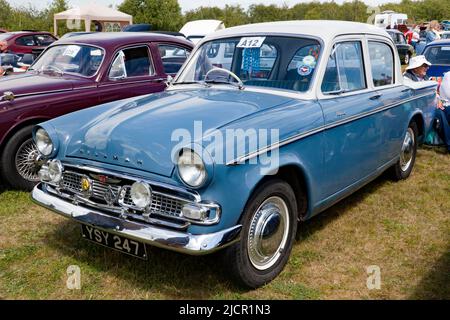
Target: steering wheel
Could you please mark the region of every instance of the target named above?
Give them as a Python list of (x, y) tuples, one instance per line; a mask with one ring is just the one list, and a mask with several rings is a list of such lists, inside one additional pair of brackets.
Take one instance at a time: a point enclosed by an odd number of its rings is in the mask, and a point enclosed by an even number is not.
[(53, 65), (48, 65), (46, 66), (41, 69), (42, 71), (47, 70), (53, 70), (57, 72), (57, 73), (64, 74), (64, 72), (59, 68)]
[(234, 73), (226, 69), (217, 67), (215, 67), (211, 69), (205, 74), (204, 80), (206, 83), (209, 75), (209, 74), (215, 71), (218, 71), (226, 73), (233, 78), (238, 82), (238, 88), (241, 90), (245, 89), (244, 84), (240, 78)]

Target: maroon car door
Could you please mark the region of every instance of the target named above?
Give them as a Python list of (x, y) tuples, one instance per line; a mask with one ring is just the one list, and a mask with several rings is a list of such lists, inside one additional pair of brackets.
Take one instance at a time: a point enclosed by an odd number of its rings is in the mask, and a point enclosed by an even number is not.
[(105, 103), (121, 99), (152, 93), (163, 91), (165, 87), (166, 76), (160, 70), (160, 64), (155, 62), (159, 57), (153, 53), (150, 44), (137, 44), (125, 47), (116, 52), (98, 85), (99, 103)]

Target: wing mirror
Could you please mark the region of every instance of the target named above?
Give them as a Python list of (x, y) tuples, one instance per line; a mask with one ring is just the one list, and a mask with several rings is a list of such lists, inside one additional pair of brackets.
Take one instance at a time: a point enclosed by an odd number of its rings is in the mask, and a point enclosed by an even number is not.
[(170, 75), (168, 75), (166, 80), (165, 83), (167, 87), (171, 86), (174, 80), (174, 78)]

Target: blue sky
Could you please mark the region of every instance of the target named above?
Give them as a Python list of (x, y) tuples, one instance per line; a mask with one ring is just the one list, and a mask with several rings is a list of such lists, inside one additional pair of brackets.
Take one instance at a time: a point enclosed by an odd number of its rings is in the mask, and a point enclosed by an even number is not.
[[(304, 2), (311, 2), (311, 0), (245, 0), (223, 0), (219, 2), (216, 0), (178, 0), (183, 11), (194, 9), (200, 6), (218, 6), (222, 7), (227, 4), (234, 5), (239, 4), (245, 8), (246, 8), (251, 4), (257, 4), (262, 3), (267, 5), (270, 4), (276, 4), (280, 5), (285, 3), (291, 6), (297, 3)], [(123, 0), (68, 0), (71, 6), (83, 5), (87, 5), (93, 2), (97, 4), (106, 6), (111, 4), (115, 6), (123, 2)], [(37, 1), (25, 0), (7, 0), (11, 5), (16, 6), (26, 5), (30, 4), (39, 9), (45, 8), (52, 0), (41, 0)], [(367, 4), (373, 6), (388, 2), (400, 2), (400, 0), (362, 0)], [(335, 0), (335, 2), (340, 3), (344, 2), (346, 0)], [(323, 3), (328, 0), (322, 0)]]

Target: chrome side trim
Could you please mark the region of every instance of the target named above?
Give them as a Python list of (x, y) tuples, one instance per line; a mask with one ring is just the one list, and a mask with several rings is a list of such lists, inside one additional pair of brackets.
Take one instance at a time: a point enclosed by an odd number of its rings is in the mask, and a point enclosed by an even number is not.
[(165, 229), (157, 226), (151, 226), (110, 216), (94, 210), (74, 205), (56, 197), (50, 195), (42, 190), (42, 185), (38, 184), (33, 190), (31, 196), (34, 202), (63, 216), (74, 220), (79, 223), (86, 224), (113, 234), (115, 234), (151, 245), (191, 255), (199, 255), (211, 253), (239, 241), (240, 235), (241, 225), (237, 225), (231, 228), (214, 233), (194, 235), (190, 233)]
[(436, 93), (427, 93), (417, 96), (405, 99), (404, 100), (387, 105), (362, 113), (340, 120), (334, 122), (327, 125), (320, 126), (302, 133), (295, 135), (283, 140), (266, 147), (260, 149), (243, 156), (237, 158), (226, 163), (227, 166), (242, 164), (246, 161), (262, 154), (278, 148), (304, 138), (326, 130), (331, 129), (344, 124), (355, 121), (360, 119), (380, 112), (385, 111), (402, 104), (431, 95)]
[(69, 89), (64, 89), (48, 91), (34, 92), (30, 93), (22, 94), (15, 95), (15, 98), (27, 97), (30, 96), (39, 95), (48, 94), (59, 93), (73, 91), (73, 89), (71, 88)]

